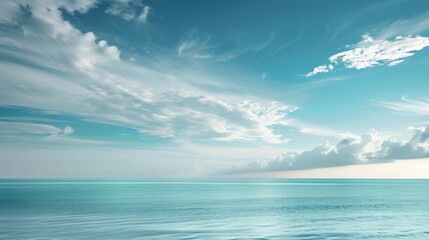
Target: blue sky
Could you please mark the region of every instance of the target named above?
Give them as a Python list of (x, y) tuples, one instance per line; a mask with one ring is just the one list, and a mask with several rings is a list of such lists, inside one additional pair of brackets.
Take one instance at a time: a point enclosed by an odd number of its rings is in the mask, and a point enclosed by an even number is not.
[(360, 165), (377, 166), (403, 161), (412, 167), (422, 170), (421, 159), (429, 158), (429, 81), (429, 2), (408, 0), (376, 1), (145, 1), (123, 0), (119, 1), (71, 0), (51, 1), (19, 0), (0, 2), (0, 177), (194, 177), (251, 174), (282, 172), (286, 178), (290, 172), (340, 167), (358, 170)]

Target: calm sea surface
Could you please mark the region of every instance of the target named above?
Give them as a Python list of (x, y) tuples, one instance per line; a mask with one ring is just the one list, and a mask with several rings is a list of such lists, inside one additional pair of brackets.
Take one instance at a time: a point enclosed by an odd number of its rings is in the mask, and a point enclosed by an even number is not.
[(211, 179), (156, 179), (125, 180), (81, 180), (0, 180), (0, 239), (18, 240), (23, 239), (87, 239), (91, 240), (126, 239), (288, 239), (319, 240), (326, 239), (351, 240), (370, 239), (385, 240), (396, 239), (425, 240), (429, 239), (429, 181), (423, 180), (301, 180)]

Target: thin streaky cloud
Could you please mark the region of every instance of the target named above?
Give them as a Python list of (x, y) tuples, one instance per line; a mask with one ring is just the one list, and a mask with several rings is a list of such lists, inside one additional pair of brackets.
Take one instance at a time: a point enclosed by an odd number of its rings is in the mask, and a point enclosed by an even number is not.
[(397, 20), (392, 23), (386, 28), (385, 28), (376, 35), (376, 39), (388, 39), (400, 35), (415, 35), (429, 32), (429, 11), (426, 11), (423, 13), (415, 16), (411, 18)]
[(0, 134), (29, 134), (44, 135), (52, 137), (69, 135), (75, 132), (73, 128), (69, 126), (65, 126), (64, 129), (61, 129), (52, 125), (42, 124), (36, 123), (14, 122), (0, 122)]
[(429, 98), (418, 98), (412, 99), (406, 97), (406, 96), (402, 96), (401, 101), (380, 101), (374, 102), (378, 105), (384, 107), (398, 113), (400, 113), (418, 115), (423, 115), (425, 116), (429, 115)]

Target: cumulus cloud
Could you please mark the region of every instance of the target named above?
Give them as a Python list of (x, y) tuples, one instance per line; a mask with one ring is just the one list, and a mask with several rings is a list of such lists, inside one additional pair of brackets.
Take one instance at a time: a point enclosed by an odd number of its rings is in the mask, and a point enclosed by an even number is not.
[(413, 137), (408, 141), (403, 141), (391, 139), (383, 139), (375, 130), (361, 136), (348, 135), (344, 136), (338, 143), (334, 144), (327, 142), (310, 150), (301, 152), (289, 152), (281, 155), (270, 161), (256, 161), (246, 165), (233, 168), (224, 172), (226, 174), (232, 174), (250, 172), (275, 171), (281, 171), (300, 170), (331, 167), (350, 165), (379, 163), (384, 162), (390, 162), (397, 159), (416, 159), (429, 157), (429, 127), (413, 128), (414, 133)]
[(408, 142), (393, 140), (394, 139), (385, 140), (381, 145), (381, 149), (377, 153), (376, 157), (381, 160), (398, 159), (413, 159), (424, 158), (429, 157), (429, 126), (427, 127), (410, 128), (415, 132), (413, 136)]
[(325, 73), (333, 70), (334, 66), (343, 65), (347, 68), (361, 69), (370, 68), (376, 66), (386, 65), (392, 67), (404, 61), (404, 59), (414, 55), (418, 51), (429, 46), (429, 38), (416, 35), (404, 36), (398, 36), (393, 39), (375, 39), (368, 34), (362, 35), (362, 41), (356, 44), (349, 46), (350, 50), (344, 51), (333, 55), (328, 59), (332, 65), (324, 65), (317, 67), (311, 72), (308, 73), (304, 76), (310, 77), (318, 73)]
[[(118, 61), (120, 58), (120, 50), (115, 46), (110, 46), (105, 40), (97, 41), (95, 34), (91, 32), (83, 33), (74, 27), (67, 21), (63, 20), (62, 9), (71, 14), (75, 12), (85, 12), (90, 8), (95, 6), (95, 1), (39, 1), (22, 0), (14, 1), (14, 5), (6, 1), (0, 2), (0, 8), (7, 8), (10, 13), (2, 17), (2, 22), (16, 27), (21, 30), (24, 36), (17, 32), (10, 32), (9, 37), (5, 36), (0, 39), (0, 44), (11, 49), (19, 49), (27, 51), (26, 57), (28, 61), (34, 62), (37, 55), (44, 55), (48, 58), (54, 59), (59, 63), (66, 61), (76, 69), (83, 71), (87, 71), (92, 69), (97, 65), (105, 63), (109, 61)], [(57, 64), (53, 64), (49, 67), (53, 68)]]
[(146, 6), (139, 0), (118, 0), (120, 1), (115, 1), (111, 3), (109, 7), (106, 8), (105, 13), (115, 16), (117, 16), (127, 21), (136, 20), (146, 23), (151, 9), (150, 7), (146, 5)]
[(392, 110), (396, 112), (401, 113), (420, 115), (429, 115), (429, 98), (412, 99), (406, 98), (404, 95), (401, 100), (403, 101), (379, 101), (375, 103), (379, 105)]

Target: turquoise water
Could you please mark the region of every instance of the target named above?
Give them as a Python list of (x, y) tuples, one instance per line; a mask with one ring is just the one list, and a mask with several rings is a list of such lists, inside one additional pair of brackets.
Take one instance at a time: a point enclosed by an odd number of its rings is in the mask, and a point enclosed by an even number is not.
[(0, 180), (0, 239), (89, 239), (93, 240), (122, 239), (312, 239), (336, 239), (340, 240), (378, 239), (382, 240), (397, 239), (429, 239), (429, 180), (274, 180), (230, 179), (148, 180), (119, 180)]

